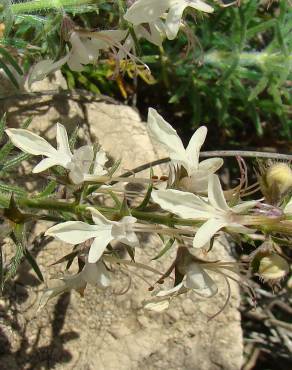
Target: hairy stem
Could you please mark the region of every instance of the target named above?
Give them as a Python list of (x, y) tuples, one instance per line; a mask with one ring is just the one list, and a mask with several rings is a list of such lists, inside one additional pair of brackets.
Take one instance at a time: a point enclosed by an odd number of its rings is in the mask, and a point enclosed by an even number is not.
[(95, 0), (34, 0), (34, 1), (15, 3), (11, 5), (11, 10), (13, 14), (21, 14), (34, 12), (49, 9), (61, 9), (65, 7), (77, 7), (80, 5), (85, 5), (89, 4), (94, 3), (97, 1)]

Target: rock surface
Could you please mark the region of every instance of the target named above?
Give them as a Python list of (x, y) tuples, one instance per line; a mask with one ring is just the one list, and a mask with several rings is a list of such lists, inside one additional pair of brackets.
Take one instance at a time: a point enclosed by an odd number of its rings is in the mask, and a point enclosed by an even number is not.
[[(225, 282), (221, 277), (215, 276), (219, 286), (219, 294), (214, 298), (207, 300), (190, 293), (173, 301), (168, 311), (159, 314), (143, 310), (140, 302), (149, 296), (146, 283), (138, 277), (133, 277), (131, 289), (125, 294), (119, 295), (128, 283), (127, 271), (121, 269), (113, 271), (113, 288), (103, 292), (98, 291), (92, 287), (88, 287), (84, 299), (77, 292), (67, 293), (49, 302), (43, 311), (36, 313), (37, 303), (45, 285), (39, 283), (27, 265), (23, 264), (19, 275), (10, 287), (10, 293), (1, 298), (0, 305), (0, 365), (1, 370), (27, 369), (136, 370), (214, 370), (218, 369), (239, 370), (242, 362), (242, 336), (238, 309), (239, 301), (238, 288), (232, 283), (232, 297), (225, 311), (208, 323), (208, 316), (217, 312), (224, 304), (227, 294)], [(71, 132), (77, 123), (87, 132), (81, 140), (96, 140), (115, 158), (123, 158), (123, 169), (128, 169), (165, 155), (153, 146), (137, 113), (129, 107), (101, 102), (90, 102), (82, 97), (71, 99), (61, 95), (49, 95), (41, 98), (17, 99), (6, 103), (9, 124), (16, 127), (23, 119), (23, 115), (33, 115), (32, 127), (46, 136), (53, 136), (52, 125), (58, 121), (64, 124)], [(37, 246), (33, 251), (47, 280), (53, 277), (64, 267), (61, 265), (47, 267), (65, 254), (71, 252), (71, 247), (63, 243), (54, 241), (42, 246)], [(142, 248), (138, 251), (137, 260), (147, 262), (162, 248), (158, 237), (143, 238)], [(227, 249), (221, 243), (216, 243), (210, 259), (219, 259), (230, 260)], [(154, 265), (158, 270), (165, 271), (176, 252), (171, 251)], [(38, 224), (33, 232), (37, 237), (47, 228), (44, 224)], [(144, 278), (153, 283), (156, 277), (139, 271)]]

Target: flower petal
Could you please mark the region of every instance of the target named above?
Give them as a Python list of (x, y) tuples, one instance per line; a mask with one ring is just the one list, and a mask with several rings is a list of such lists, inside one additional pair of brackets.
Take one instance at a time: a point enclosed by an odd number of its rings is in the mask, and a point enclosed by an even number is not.
[(172, 5), (167, 15), (165, 25), (165, 29), (168, 40), (172, 40), (176, 37), (181, 24), (181, 20), (184, 10), (188, 5), (186, 1), (181, 1), (176, 4)]
[(230, 211), (230, 209), (226, 202), (219, 178), (217, 175), (210, 175), (208, 185), (208, 198), (211, 205), (217, 210)]
[(13, 144), (24, 152), (35, 155), (43, 155), (48, 157), (56, 155), (57, 151), (54, 147), (41, 137), (25, 129), (7, 129), (5, 131), (8, 136)]
[(109, 286), (110, 284), (110, 279), (109, 274), (104, 265), (103, 262), (99, 261), (96, 263), (92, 263), (86, 262), (86, 263), (81, 273), (82, 274), (82, 278), (88, 283), (93, 285), (97, 285), (101, 288), (105, 288)]
[(188, 6), (193, 8), (197, 10), (209, 13), (212, 13), (214, 10), (211, 6), (200, 0), (188, 0)]
[(56, 132), (57, 146), (57, 150), (67, 157), (69, 158), (69, 161), (71, 159), (72, 155), (69, 145), (68, 137), (67, 132), (65, 128), (62, 124), (58, 123), (56, 125)]
[(101, 149), (96, 153), (96, 154), (94, 166), (93, 170), (93, 174), (102, 176), (103, 175), (107, 172), (104, 168), (105, 163), (109, 160), (108, 159), (105, 151)]
[(30, 87), (33, 83), (37, 81), (42, 80), (49, 74), (61, 68), (67, 61), (69, 57), (69, 53), (59, 60), (55, 62), (52, 60), (43, 60), (34, 65), (30, 70), (28, 78), (28, 86)]
[(42, 160), (33, 168), (32, 172), (35, 173), (39, 173), (44, 171), (51, 167), (52, 167), (56, 165), (60, 165), (59, 161), (54, 157), (50, 157), (52, 158), (46, 158)]
[(94, 154), (92, 146), (88, 145), (85, 145), (74, 151), (74, 153), (71, 161), (68, 167), (69, 170), (70, 168), (70, 176), (74, 183), (78, 183), (83, 182), (83, 175), (88, 173), (90, 169), (93, 160)]
[(149, 108), (148, 115), (147, 128), (150, 135), (154, 140), (164, 146), (164, 148), (168, 151), (169, 155), (172, 160), (184, 165), (187, 170), (188, 162), (183, 144), (176, 131), (172, 128), (170, 124), (165, 121), (158, 113), (155, 109)]
[(247, 201), (237, 204), (237, 205), (232, 207), (232, 211), (236, 213), (244, 213), (251, 209), (252, 208), (257, 204), (260, 202), (256, 201)]
[(170, 0), (138, 0), (129, 8), (123, 18), (135, 25), (146, 23), (154, 21), (162, 15), (169, 7)]
[(79, 221), (68, 221), (63, 223), (58, 224), (50, 228), (46, 231), (45, 235), (49, 235), (54, 237), (62, 241), (72, 244), (78, 244), (92, 238), (95, 238), (100, 232), (96, 225), (90, 225), (86, 223)]
[(199, 294), (205, 297), (211, 297), (217, 293), (218, 289), (216, 284), (214, 281), (208, 274), (200, 265), (196, 263), (193, 263), (189, 265), (187, 270), (185, 286), (188, 288), (193, 290)]
[(110, 242), (114, 239), (111, 232), (111, 228), (107, 230), (100, 230), (98, 234), (94, 240), (90, 248), (88, 258), (88, 262), (90, 263), (94, 263), (98, 261), (102, 255), (106, 248), (109, 242)]
[(159, 205), (163, 209), (171, 212), (181, 217), (186, 218), (203, 219), (201, 220), (207, 219), (213, 216), (213, 210), (204, 200), (204, 198), (199, 197), (191, 193), (176, 190), (172, 189), (166, 190), (154, 190), (152, 193), (152, 197), (153, 201)]
[(191, 175), (194, 171), (198, 169), (199, 163), (199, 156), (200, 150), (205, 140), (207, 133), (207, 129), (205, 126), (201, 126), (196, 130), (191, 139), (186, 149), (187, 157), (190, 164), (190, 170), (189, 175)]
[(224, 163), (224, 160), (221, 158), (208, 158), (208, 159), (201, 161), (198, 166), (199, 170), (208, 172), (210, 174), (214, 173), (219, 169), (221, 168)]
[(109, 220), (104, 216), (96, 209), (92, 207), (87, 207), (86, 209), (91, 212), (92, 218), (95, 224), (98, 225), (109, 225), (111, 229), (111, 227), (117, 223)]
[(217, 232), (224, 227), (225, 227), (229, 224), (224, 221), (219, 219), (211, 218), (200, 227), (197, 232), (193, 240), (193, 247), (196, 248), (201, 248), (205, 246), (216, 233)]

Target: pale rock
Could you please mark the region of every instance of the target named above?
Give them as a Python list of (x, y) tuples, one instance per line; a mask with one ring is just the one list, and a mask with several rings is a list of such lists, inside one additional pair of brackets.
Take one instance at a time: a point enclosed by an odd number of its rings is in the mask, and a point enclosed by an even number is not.
[[(50, 301), (44, 310), (34, 316), (44, 285), (31, 281), (28, 291), (15, 293), (15, 285), (11, 290), (9, 298), (11, 317), (4, 332), (4, 338), (8, 344), (3, 363), (0, 357), (1, 370), (14, 369), (49, 368), (59, 370), (79, 369), (86, 370), (215, 370), (220, 368), (226, 370), (240, 370), (242, 362), (242, 334), (238, 309), (239, 301), (239, 291), (235, 283), (231, 283), (232, 291), (231, 304), (214, 320), (207, 322), (208, 315), (216, 313), (223, 305), (227, 295), (225, 281), (219, 276), (214, 276), (219, 287), (219, 294), (215, 297), (204, 300), (191, 293), (173, 300), (168, 312), (158, 314), (144, 310), (141, 303), (150, 294), (144, 281), (133, 275), (132, 289), (123, 296), (116, 295), (127, 283), (126, 271), (114, 271), (113, 276), (113, 290), (99, 291), (93, 287), (88, 288), (83, 299), (77, 292), (67, 293)], [(82, 125), (86, 132), (83, 142), (90, 138), (99, 142), (114, 159), (123, 158), (122, 171), (165, 156), (164, 152), (154, 148), (147, 134), (145, 126), (134, 109), (118, 104), (110, 104), (106, 102), (84, 102), (84, 99), (70, 99), (56, 95), (53, 100), (52, 96), (6, 101), (9, 125), (16, 127), (24, 120), (24, 116), (33, 115), (32, 128), (46, 136), (53, 137), (52, 126), (58, 121), (64, 124), (72, 132), (76, 124)], [(37, 249), (37, 260), (47, 280), (60, 275), (63, 265), (48, 266), (64, 255), (72, 251), (72, 246), (55, 241)], [(161, 243), (157, 237), (149, 237), (137, 251), (137, 260), (147, 264), (161, 249)], [(231, 260), (227, 250), (220, 243), (215, 243), (210, 258), (215, 259)], [(153, 261), (153, 266), (162, 272), (169, 267), (174, 254), (172, 250), (159, 261)], [(34, 227), (34, 235), (39, 235), (47, 229), (43, 222)], [(147, 276), (147, 280), (152, 283), (157, 280), (157, 276)], [(27, 265), (26, 274), (34, 275)], [(11, 366), (2, 366), (11, 358)], [(52, 85), (48, 85), (41, 88), (49, 90)], [(21, 284), (21, 274), (16, 280)], [(146, 276), (142, 271), (136, 273)]]

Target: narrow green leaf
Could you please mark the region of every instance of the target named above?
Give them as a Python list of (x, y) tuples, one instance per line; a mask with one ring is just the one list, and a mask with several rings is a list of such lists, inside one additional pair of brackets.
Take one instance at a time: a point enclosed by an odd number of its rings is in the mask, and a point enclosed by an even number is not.
[[(0, 163), (3, 163), (3, 159), (4, 161), (10, 153), (14, 147), (14, 146), (10, 140), (0, 149)], [(21, 125), (21, 129), (22, 128), (26, 129), (32, 121), (32, 117), (27, 118), (29, 119), (24, 120), (26, 121)]]
[(11, 54), (6, 50), (4, 48), (0, 47), (0, 53), (11, 65), (16, 71), (18, 73), (21, 75), (23, 75), (23, 72), (21, 68), (18, 64), (15, 58), (13, 58)]
[(150, 200), (153, 187), (152, 183), (150, 183), (148, 187), (147, 191), (143, 200), (138, 207), (135, 208), (138, 210), (142, 210), (146, 208)]
[(6, 74), (9, 79), (12, 83), (18, 90), (19, 86), (18, 82), (9, 68), (0, 58), (0, 68), (2, 68)]
[(0, 121), (0, 142), (2, 141), (5, 128), (6, 124), (6, 117), (7, 119), (6, 111), (1, 118)]
[(72, 133), (69, 139), (69, 146), (72, 151), (74, 150), (76, 143), (78, 135), (79, 127), (80, 126), (77, 126)]
[(30, 154), (26, 153), (22, 153), (18, 155), (9, 160), (5, 161), (5, 164), (2, 166), (1, 171), (5, 172), (12, 169), (13, 168), (17, 166), (22, 162), (26, 160), (28, 160), (33, 156)]
[(19, 187), (14, 185), (4, 184), (5, 183), (0, 183), (0, 191), (6, 193), (12, 194), (12, 193), (17, 195), (22, 196), (26, 195), (26, 191), (23, 189)]
[(3, 258), (2, 247), (3, 245), (0, 241), (0, 290), (2, 293), (4, 282), (4, 267)]
[(24, 255), (32, 268), (36, 274), (40, 281), (44, 282), (44, 279), (41, 271), (35, 259), (31, 254), (28, 249), (24, 249)]
[(167, 243), (166, 243), (164, 247), (159, 253), (156, 257), (152, 258), (152, 260), (156, 260), (160, 258), (162, 256), (171, 248), (174, 243), (175, 240), (173, 239), (169, 239)]
[(78, 255), (79, 251), (80, 250), (75, 250), (77, 251), (74, 251), (66, 255), (59, 259), (55, 262), (50, 265), (51, 266), (55, 266), (53, 265), (59, 264), (64, 262), (69, 261), (73, 258), (73, 259)]
[(120, 207), (120, 215), (123, 217), (127, 216), (131, 216), (131, 212), (128, 206), (127, 200), (128, 199), (124, 198), (122, 203)]
[(108, 190), (108, 194), (110, 195), (114, 202), (117, 208), (121, 208), (122, 204), (114, 192), (110, 190)]
[(44, 190), (37, 195), (36, 198), (48, 197), (50, 195), (55, 191), (57, 184), (58, 183), (54, 180), (51, 180), (47, 185)]

